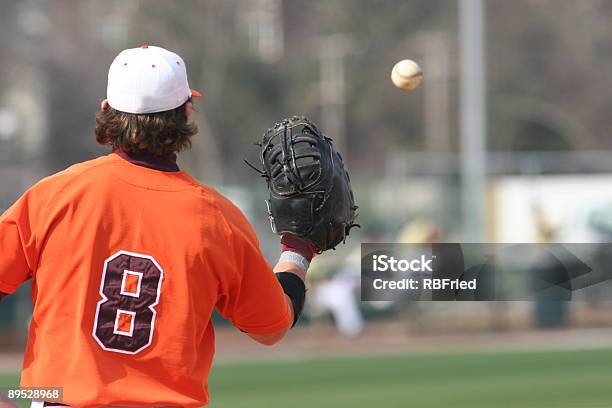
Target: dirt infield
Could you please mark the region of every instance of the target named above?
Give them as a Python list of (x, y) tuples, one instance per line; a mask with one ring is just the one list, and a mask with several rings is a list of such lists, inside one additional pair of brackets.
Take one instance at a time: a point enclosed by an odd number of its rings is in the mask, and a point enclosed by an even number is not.
[(253, 360), (292, 359), (345, 355), (349, 356), (421, 353), (488, 351), (549, 350), (600, 348), (612, 347), (612, 329), (577, 329), (502, 331), (489, 333), (415, 334), (407, 333), (404, 326), (399, 323), (369, 324), (362, 336), (353, 339), (340, 336), (333, 327), (324, 325), (304, 327), (294, 331), (279, 345), (272, 347), (259, 346), (237, 330), (229, 328), (217, 331), (216, 348), (216, 362)]
[[(333, 326), (324, 324), (301, 327), (292, 331), (283, 342), (273, 347), (262, 346), (254, 342), (244, 334), (231, 327), (222, 327), (216, 331), (216, 363), (242, 361), (263, 361), (279, 359), (296, 360), (330, 356), (348, 356), (423, 353), (487, 351), (558, 350), (571, 349), (612, 348), (612, 328), (531, 330), (523, 329), (510, 331), (437, 333), (421, 334), (411, 332), (401, 323), (382, 322), (368, 324), (363, 334), (356, 338), (348, 338), (341, 336)], [(21, 354), (14, 353), (0, 353), (0, 374), (14, 373), (18, 371), (21, 365)]]

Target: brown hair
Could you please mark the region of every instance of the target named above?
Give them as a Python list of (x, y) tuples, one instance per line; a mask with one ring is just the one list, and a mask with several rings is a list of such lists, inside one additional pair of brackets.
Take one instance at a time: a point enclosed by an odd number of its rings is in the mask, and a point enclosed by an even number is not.
[(161, 156), (179, 152), (184, 149), (191, 147), (191, 137), (197, 133), (197, 127), (194, 123), (187, 120), (185, 113), (185, 107), (188, 102), (172, 110), (147, 114), (133, 114), (115, 110), (109, 106), (96, 114), (96, 124), (95, 129), (96, 141), (103, 145), (109, 145), (116, 149), (120, 149), (127, 153), (135, 153), (141, 151), (147, 151), (154, 155)]

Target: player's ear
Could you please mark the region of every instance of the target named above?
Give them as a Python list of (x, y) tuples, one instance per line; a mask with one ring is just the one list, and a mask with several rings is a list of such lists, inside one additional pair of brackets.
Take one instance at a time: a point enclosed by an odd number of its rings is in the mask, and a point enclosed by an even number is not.
[(106, 110), (109, 106), (108, 100), (106, 99), (104, 99), (101, 103), (100, 110), (102, 111)]
[(192, 111), (193, 109), (193, 104), (191, 101), (187, 101), (185, 104), (185, 118), (187, 122), (190, 120)]

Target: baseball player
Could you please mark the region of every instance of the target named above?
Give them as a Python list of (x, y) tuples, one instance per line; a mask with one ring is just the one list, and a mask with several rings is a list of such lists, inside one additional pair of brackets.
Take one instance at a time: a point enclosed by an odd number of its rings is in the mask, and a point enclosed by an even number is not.
[[(308, 241), (292, 234), (281, 235), (282, 251), (277, 265), (272, 270), (262, 256), (254, 230), (239, 209), (217, 191), (199, 182), (176, 165), (177, 153), (188, 147), (197, 130), (191, 119), (192, 99), (201, 95), (189, 87), (184, 59), (161, 47), (145, 46), (124, 50), (116, 57), (109, 68), (107, 95), (96, 118), (96, 140), (113, 148), (110, 154), (72, 166), (33, 185), (0, 219), (0, 297), (13, 293), (23, 282), (32, 279), (33, 312), (21, 379), (21, 387), (63, 387), (63, 404), (76, 407), (122, 406), (173, 407), (194, 407), (208, 404), (207, 378), (214, 353), (214, 331), (210, 316), (215, 308), (238, 328), (260, 343), (271, 346), (281, 340), (298, 319), (306, 296), (303, 280), (316, 248)], [(33, 407), (53, 406), (58, 404), (35, 400)]]

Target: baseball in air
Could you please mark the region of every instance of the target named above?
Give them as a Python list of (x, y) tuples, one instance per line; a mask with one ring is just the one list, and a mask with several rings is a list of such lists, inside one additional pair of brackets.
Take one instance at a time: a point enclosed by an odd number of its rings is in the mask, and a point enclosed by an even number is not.
[(391, 74), (391, 80), (396, 87), (407, 92), (414, 90), (419, 86), (423, 78), (423, 74), (419, 65), (415, 62), (407, 58), (396, 63), (393, 68)]

